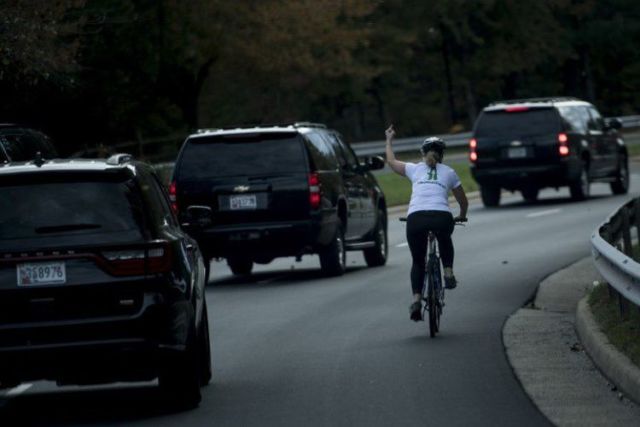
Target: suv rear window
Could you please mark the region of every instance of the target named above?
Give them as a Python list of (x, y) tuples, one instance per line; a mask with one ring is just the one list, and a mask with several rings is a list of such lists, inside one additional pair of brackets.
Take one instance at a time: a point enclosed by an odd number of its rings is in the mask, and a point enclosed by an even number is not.
[(266, 133), (256, 134), (230, 135), (194, 138), (185, 145), (177, 177), (184, 180), (198, 180), (203, 178), (236, 176), (241, 175), (255, 176), (276, 175), (284, 173), (304, 173), (307, 169), (307, 162), (301, 139), (297, 133)]
[(475, 132), (475, 137), (499, 137), (522, 136), (532, 136), (560, 132), (561, 126), (558, 113), (553, 108), (537, 108), (518, 112), (494, 111), (485, 111), (479, 119)]
[(0, 242), (17, 239), (34, 239), (72, 237), (74, 244), (92, 244), (100, 236), (99, 241), (106, 243), (126, 243), (143, 239), (142, 223), (143, 213), (141, 200), (137, 186), (131, 181), (112, 181), (108, 180), (82, 181), (75, 179), (50, 179), (33, 182), (0, 184)]

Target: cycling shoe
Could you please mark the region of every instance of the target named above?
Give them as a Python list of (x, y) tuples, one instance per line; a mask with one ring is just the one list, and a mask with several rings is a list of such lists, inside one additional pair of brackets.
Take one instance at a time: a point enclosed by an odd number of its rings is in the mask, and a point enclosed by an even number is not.
[(422, 317), (422, 305), (420, 301), (416, 301), (409, 306), (410, 315), (410, 319), (417, 322), (423, 320)]

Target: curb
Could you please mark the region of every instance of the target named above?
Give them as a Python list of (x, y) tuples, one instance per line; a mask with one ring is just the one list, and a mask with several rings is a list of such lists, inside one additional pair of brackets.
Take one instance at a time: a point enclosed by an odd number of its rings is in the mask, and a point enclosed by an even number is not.
[(583, 297), (578, 304), (576, 312), (576, 328), (579, 337), (587, 352), (596, 365), (604, 375), (631, 399), (640, 404), (640, 368), (633, 364), (629, 358), (614, 347), (608, 340), (606, 336), (600, 329), (594, 318), (587, 301), (587, 297)]

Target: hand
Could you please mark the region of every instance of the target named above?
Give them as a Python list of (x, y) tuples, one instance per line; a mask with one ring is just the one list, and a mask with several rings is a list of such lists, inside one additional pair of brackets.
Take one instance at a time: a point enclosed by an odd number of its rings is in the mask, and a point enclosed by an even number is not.
[(463, 223), (468, 221), (469, 220), (465, 217), (467, 216), (459, 216), (461, 215), (454, 217), (454, 222), (459, 223)]
[(385, 132), (386, 138), (387, 141), (390, 142), (394, 139), (395, 135), (395, 131), (393, 127), (393, 124), (391, 124), (386, 130)]

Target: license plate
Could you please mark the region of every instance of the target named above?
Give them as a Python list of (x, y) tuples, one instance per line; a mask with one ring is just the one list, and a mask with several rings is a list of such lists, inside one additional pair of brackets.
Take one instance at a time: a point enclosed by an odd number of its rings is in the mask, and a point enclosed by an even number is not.
[(66, 283), (66, 277), (65, 262), (49, 262), (47, 263), (33, 263), (17, 264), (17, 282), (18, 286), (33, 286), (53, 284), (62, 284)]
[(229, 206), (231, 210), (253, 210), (257, 208), (257, 203), (255, 195), (239, 195), (235, 196), (230, 196), (229, 200), (230, 206)]
[(516, 147), (514, 148), (509, 148), (508, 153), (508, 157), (511, 158), (523, 158), (527, 156), (527, 152), (526, 147)]

